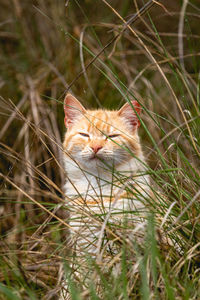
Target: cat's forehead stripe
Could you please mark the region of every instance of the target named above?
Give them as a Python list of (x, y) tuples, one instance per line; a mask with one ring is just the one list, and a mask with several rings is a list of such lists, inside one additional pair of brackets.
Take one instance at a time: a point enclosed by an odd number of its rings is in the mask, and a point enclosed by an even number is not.
[(93, 112), (89, 112), (86, 116), (87, 119), (89, 124), (85, 124), (85, 129), (87, 126), (87, 130), (91, 132), (92, 131), (100, 130), (99, 131), (100, 133), (104, 132), (107, 133), (111, 132), (112, 134), (113, 130), (114, 130), (112, 125), (111, 122), (113, 116), (112, 116), (108, 113), (104, 111), (91, 111)]

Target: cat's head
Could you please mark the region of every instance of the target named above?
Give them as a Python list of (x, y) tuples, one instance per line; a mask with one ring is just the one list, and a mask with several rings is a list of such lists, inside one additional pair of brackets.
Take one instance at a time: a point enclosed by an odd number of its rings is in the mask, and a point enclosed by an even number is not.
[(69, 155), (81, 166), (91, 168), (103, 163), (110, 165), (114, 163), (116, 166), (128, 162), (134, 155), (139, 156), (141, 152), (141, 149), (137, 131), (140, 124), (138, 117), (141, 111), (140, 104), (136, 101), (132, 101), (131, 104), (127, 103), (118, 111), (99, 110), (86, 110), (76, 98), (70, 94), (67, 94), (64, 101), (65, 120), (65, 125), (67, 129), (64, 142), (64, 148)]

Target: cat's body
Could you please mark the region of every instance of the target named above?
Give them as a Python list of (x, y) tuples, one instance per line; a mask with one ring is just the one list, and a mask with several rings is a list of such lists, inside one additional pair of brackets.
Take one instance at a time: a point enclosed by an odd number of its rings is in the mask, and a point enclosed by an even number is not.
[[(95, 110), (85, 110), (81, 104), (71, 95), (67, 95), (65, 99), (64, 110), (65, 108), (65, 122), (67, 129), (63, 145), (64, 147), (64, 163), (67, 174), (67, 179), (64, 189), (66, 196), (67, 206), (69, 207), (71, 214), (70, 220), (72, 245), (75, 250), (78, 257), (83, 257), (89, 255), (94, 258), (101, 253), (101, 257), (106, 256), (105, 253), (113, 244), (112, 240), (120, 239), (122, 235), (127, 236), (132, 239), (138, 235), (134, 232), (134, 228), (144, 223), (145, 212), (145, 199), (148, 195), (149, 191), (149, 179), (145, 172), (146, 166), (137, 131), (139, 124), (138, 116), (140, 113), (140, 105), (134, 100), (130, 106), (127, 102), (119, 111)], [(117, 224), (119, 230), (114, 232), (110, 229), (109, 224)], [(118, 251), (116, 247), (113, 247), (112, 255)], [(104, 237), (110, 235), (109, 239)], [(122, 226), (126, 223), (126, 227)], [(127, 223), (129, 227), (127, 230)]]

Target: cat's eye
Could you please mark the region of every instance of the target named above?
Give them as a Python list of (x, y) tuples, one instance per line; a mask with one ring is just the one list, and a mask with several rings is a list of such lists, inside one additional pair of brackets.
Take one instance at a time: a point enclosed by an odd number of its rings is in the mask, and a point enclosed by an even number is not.
[(114, 134), (112, 135), (108, 135), (109, 139), (110, 137), (111, 139), (119, 136), (119, 134)]
[(89, 137), (89, 134), (81, 132), (79, 132), (80, 135), (84, 137)]

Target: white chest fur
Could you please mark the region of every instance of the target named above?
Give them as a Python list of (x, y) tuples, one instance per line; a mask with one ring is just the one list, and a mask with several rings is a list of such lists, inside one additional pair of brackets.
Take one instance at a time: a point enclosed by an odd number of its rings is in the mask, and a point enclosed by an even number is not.
[[(148, 196), (149, 186), (149, 180), (148, 175), (145, 175), (145, 167), (143, 163), (144, 159), (140, 156), (139, 160), (134, 158), (128, 163), (124, 164), (114, 172), (101, 166), (96, 165), (96, 168), (89, 170), (84, 170), (69, 158), (64, 159), (65, 166), (68, 176), (67, 182), (64, 187), (65, 193), (68, 199), (68, 205), (72, 208), (76, 209), (76, 199), (81, 197), (85, 205), (85, 209), (100, 213), (104, 210), (105, 213), (111, 210), (115, 211), (136, 210), (144, 207), (144, 199)], [(125, 189), (130, 189), (130, 195), (129, 199), (123, 196)], [(93, 202), (93, 206), (89, 204)]]

